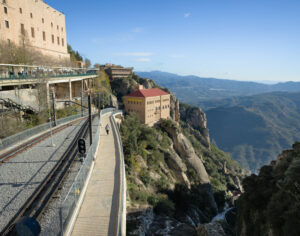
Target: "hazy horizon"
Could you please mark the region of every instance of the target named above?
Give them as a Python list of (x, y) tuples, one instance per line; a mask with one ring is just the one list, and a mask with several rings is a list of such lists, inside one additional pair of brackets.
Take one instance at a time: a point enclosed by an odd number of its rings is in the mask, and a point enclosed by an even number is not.
[(190, 74), (180, 74), (172, 72), (166, 71), (154, 70), (144, 71), (140, 71), (134, 70), (135, 73), (144, 72), (154, 72), (158, 71), (159, 72), (166, 73), (175, 74), (179, 76), (195, 76), (201, 78), (216, 79), (225, 80), (229, 80), (241, 82), (252, 82), (266, 84), (273, 84), (289, 82), (300, 82), (300, 81), (295, 81), (290, 80), (282, 81), (284, 80), (277, 81), (273, 80), (262, 80), (258, 81), (252, 80), (242, 80), (227, 78), (220, 78), (208, 76), (201, 76)]

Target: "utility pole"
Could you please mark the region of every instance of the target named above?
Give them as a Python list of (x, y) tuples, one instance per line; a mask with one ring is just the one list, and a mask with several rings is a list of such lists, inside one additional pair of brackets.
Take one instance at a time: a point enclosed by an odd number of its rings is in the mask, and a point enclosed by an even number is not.
[(81, 82), (81, 117), (83, 117), (83, 79)]
[(53, 117), (53, 126), (56, 126), (56, 113), (55, 100), (54, 89), (52, 89), (51, 96), (52, 103)]
[(88, 95), (88, 104), (89, 120), (89, 125), (90, 141), (90, 145), (92, 145), (92, 122), (91, 111), (91, 107), (90, 92)]

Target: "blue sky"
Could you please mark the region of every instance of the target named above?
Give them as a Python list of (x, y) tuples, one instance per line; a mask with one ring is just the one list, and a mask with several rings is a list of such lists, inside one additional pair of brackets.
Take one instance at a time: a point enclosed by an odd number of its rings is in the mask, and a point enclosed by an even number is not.
[(300, 81), (300, 0), (116, 0), (101, 1), (97, 0), (80, 1), (68, 0), (48, 0), (47, 3), (66, 14), (68, 43), (94, 63), (98, 62), (102, 64), (109, 62), (126, 66), (134, 66), (135, 70), (142, 71), (159, 70), (186, 75), (192, 74), (204, 77), (211, 77), (253, 81)]

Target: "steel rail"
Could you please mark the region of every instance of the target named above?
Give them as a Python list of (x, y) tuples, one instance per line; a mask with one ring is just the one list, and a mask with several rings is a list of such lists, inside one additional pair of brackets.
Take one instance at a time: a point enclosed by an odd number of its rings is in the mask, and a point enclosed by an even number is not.
[[(49, 137), (49, 135), (51, 135), (51, 131), (47, 131), (47, 132), (40, 135), (8, 151), (2, 154), (0, 154), (0, 166), (4, 163), (8, 161), (16, 156), (21, 153), (32, 147), (37, 144)], [(58, 127), (53, 129), (52, 132), (52, 134), (55, 134), (70, 126), (79, 122), (85, 118), (81, 118), (81, 119), (73, 121)]]
[(6, 236), (10, 234), (16, 222), (24, 216), (29, 216), (34, 218), (38, 220), (41, 214), (49, 202), (55, 192), (64, 178), (75, 158), (77, 153), (77, 143), (78, 139), (86, 135), (88, 128), (88, 119), (87, 119), (76, 134), (71, 143), (60, 159), (52, 170), (48, 174), (40, 185), (34, 192), (31, 197), (27, 200), (15, 215), (9, 222), (5, 228), (0, 233), (0, 235)]

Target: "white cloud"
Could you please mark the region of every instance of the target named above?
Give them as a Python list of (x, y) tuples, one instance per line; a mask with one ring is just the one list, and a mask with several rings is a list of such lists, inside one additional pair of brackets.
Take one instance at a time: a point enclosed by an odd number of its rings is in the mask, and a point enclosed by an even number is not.
[(151, 52), (128, 52), (126, 53), (118, 53), (114, 54), (117, 56), (132, 57), (146, 57), (151, 56), (154, 54)]
[(184, 16), (184, 18), (186, 18), (190, 17), (191, 13), (185, 13)]
[(185, 56), (181, 54), (169, 54), (171, 55), (167, 55), (171, 58), (177, 59), (180, 58), (185, 58)]
[(139, 58), (135, 61), (142, 62), (149, 62), (152, 60), (149, 58)]
[(144, 29), (140, 27), (136, 27), (132, 29), (131, 32), (136, 33), (140, 33), (144, 32)]

